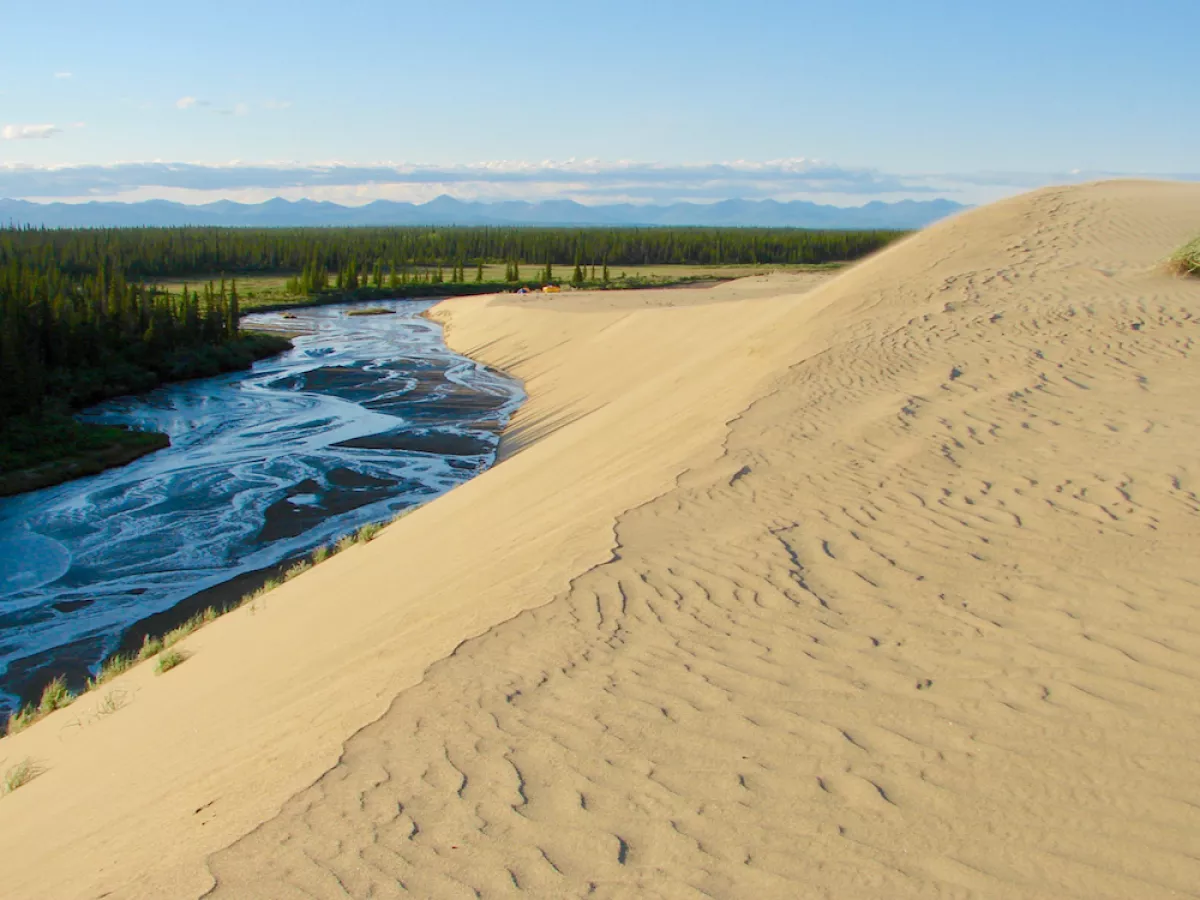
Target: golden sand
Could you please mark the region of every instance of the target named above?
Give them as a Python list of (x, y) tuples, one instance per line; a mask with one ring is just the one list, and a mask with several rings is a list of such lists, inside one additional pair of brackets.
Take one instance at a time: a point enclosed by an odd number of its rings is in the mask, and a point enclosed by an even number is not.
[(1200, 439), (1200, 282), (1163, 275), (1159, 263), (1200, 229), (1200, 185), (1122, 182), (1035, 192), (943, 222), (828, 280), (772, 275), (705, 290), (456, 299), (437, 308), (453, 347), (522, 377), (531, 398), (512, 423), (499, 466), (183, 643), (192, 658), (161, 677), (146, 665), (110, 683), (121, 709), (101, 715), (102, 690), (0, 744), (0, 768), (31, 757), (45, 773), (0, 801), (3, 897), (188, 897), (214, 887), (215, 897), (912, 897), (1191, 897), (1200, 883), (1200, 501), (1194, 492)]

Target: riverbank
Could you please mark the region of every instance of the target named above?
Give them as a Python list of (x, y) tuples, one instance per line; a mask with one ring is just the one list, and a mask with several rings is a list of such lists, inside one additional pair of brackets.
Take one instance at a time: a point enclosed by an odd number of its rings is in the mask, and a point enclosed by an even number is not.
[(530, 397), (504, 435), (501, 464), (276, 591), (264, 608), (239, 610), (186, 638), (187, 663), (160, 676), (144, 666), (111, 682), (115, 711), (89, 698), (0, 743), (6, 765), (36, 764), (43, 772), (0, 801), (0, 837), (10, 854), (5, 887), (14, 897), (276, 896), (280, 885), (314, 896), (331, 884), (352, 897), (393, 891), (571, 896), (595, 889), (616, 894), (857, 895), (1170, 896), (1200, 879), (1190, 844), (1200, 831), (1195, 807), (1163, 800), (1200, 791), (1189, 753), (1200, 733), (1194, 686), (1200, 651), (1189, 635), (1200, 532), (1188, 474), (1200, 428), (1189, 411), (1200, 377), (1186, 334), (1200, 318), (1200, 284), (1155, 270), (1193, 232), (1200, 208), (1196, 186), (1117, 183), (1038, 191), (934, 226), (809, 292), (792, 278), (757, 278), (700, 291), (452, 299), (435, 309), (453, 347), (523, 379)]
[[(64, 403), (62, 410), (52, 409), (40, 415), (27, 415), (6, 421), (0, 436), (0, 497), (38, 490), (126, 464), (170, 445), (167, 435), (146, 431), (136, 431), (81, 421), (71, 416)], [(206, 347), (179, 353), (165, 370), (153, 370), (122, 363), (118, 380), (99, 370), (87, 388), (70, 396), (77, 406), (88, 406), (119, 396), (150, 391), (160, 386), (251, 368), (254, 363), (289, 350), (293, 346), (287, 338), (273, 334), (249, 333), (218, 347)]]
[(47, 413), (37, 418), (10, 419), (4, 423), (3, 436), (0, 440), (0, 497), (36, 490), (124, 465), (147, 454), (169, 446), (169, 437), (160, 433), (134, 431), (118, 427), (83, 423), (66, 414)]
[[(0, 682), (0, 708), (39, 706), (44, 687), (61, 679), (70, 692), (82, 692), (102, 659), (123, 656), (189, 621), (195, 614), (234, 606), (314, 551), (332, 545), (366, 525), (383, 522), (476, 474), (490, 463), (500, 430), (521, 395), (519, 386), (448, 351), (438, 326), (416, 315), (429, 304), (391, 300), (389, 317), (351, 317), (354, 307), (307, 311), (285, 322), (302, 330), (294, 352), (262, 364), (252, 373), (178, 384), (144, 398), (126, 397), (97, 412), (103, 419), (169, 432), (176, 446), (127, 470), (0, 504)], [(285, 321), (276, 313), (247, 318), (247, 326), (265, 327)]]

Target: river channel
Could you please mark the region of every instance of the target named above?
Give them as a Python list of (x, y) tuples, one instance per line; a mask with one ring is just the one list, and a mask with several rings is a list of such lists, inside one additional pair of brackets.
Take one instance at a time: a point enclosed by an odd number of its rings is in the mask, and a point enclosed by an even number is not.
[[(168, 433), (172, 445), (119, 469), (0, 501), (0, 714), (56, 671), (95, 665), (116, 647), (124, 630), (198, 592), (289, 559), (369, 523), (385, 521), (460, 484), (492, 464), (500, 430), (525, 396), (519, 383), (447, 349), (439, 325), (419, 316), (432, 302), (397, 300), (249, 315), (242, 326), (294, 333), (295, 349), (240, 373), (167, 386), (145, 395), (115, 399), (85, 412), (85, 418)], [(389, 309), (390, 314), (350, 316), (351, 311), (366, 306)]]

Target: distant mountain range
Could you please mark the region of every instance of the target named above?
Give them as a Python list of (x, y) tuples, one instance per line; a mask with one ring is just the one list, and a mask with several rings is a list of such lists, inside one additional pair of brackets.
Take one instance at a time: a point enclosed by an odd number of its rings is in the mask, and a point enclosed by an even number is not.
[(858, 207), (841, 207), (801, 201), (730, 200), (707, 204), (681, 202), (667, 205), (622, 204), (589, 206), (566, 200), (486, 202), (463, 201), (444, 195), (423, 204), (378, 200), (363, 206), (349, 207), (327, 202), (275, 198), (259, 204), (244, 204), (226, 200), (196, 206), (161, 200), (135, 202), (38, 203), (0, 199), (0, 223), (53, 227), (118, 227), (195, 225), (258, 227), (432, 225), (579, 226), (668, 226), (791, 227), (841, 229), (917, 229), (968, 207), (949, 200), (883, 202), (873, 201)]

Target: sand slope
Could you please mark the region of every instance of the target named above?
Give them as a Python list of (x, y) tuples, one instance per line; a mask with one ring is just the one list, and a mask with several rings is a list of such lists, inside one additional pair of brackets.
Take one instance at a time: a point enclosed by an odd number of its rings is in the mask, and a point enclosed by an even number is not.
[[(451, 344), (524, 377), (531, 399), (514, 424), (503, 464), (350, 552), (191, 639), (194, 658), (162, 679), (135, 672), (131, 705), (92, 724), (67, 725), (73, 708), (0, 745), (0, 756), (46, 759), (47, 774), (0, 801), (0, 839), (13, 896), (182, 896), (216, 880), (216, 897), (466, 896), (1067, 897), (1195, 896), (1200, 879), (1200, 634), (1200, 499), (1195, 496), (1200, 285), (1156, 274), (1155, 263), (1200, 228), (1200, 185), (1112, 183), (1043, 191), (966, 214), (913, 237), (820, 287), (775, 276), (704, 291), (444, 303)], [(341, 742), (395, 698), (382, 718)]]
[[(5, 860), (4, 898), (176, 897), (200, 894), (213, 884), (204, 858), (251, 830), (337, 762), (344, 740), (385, 712), (392, 698), (463, 640), (566, 591), (572, 577), (609, 557), (618, 514), (670, 489), (688, 458), (717, 456), (726, 421), (747, 405), (765, 373), (762, 364), (729, 373), (723, 365), (757, 329), (786, 315), (788, 307), (766, 299), (745, 301), (741, 316), (733, 316), (722, 292), (678, 291), (606, 295), (598, 304), (576, 296), (572, 303), (595, 310), (582, 315), (493, 304), (485, 297), (450, 305), (470, 312), (452, 327), (465, 340), (469, 321), (533, 395), (514, 419), (510, 447), (537, 444), (396, 524), (369, 545), (341, 554), (257, 604), (215, 622), (184, 642), (192, 658), (161, 678), (144, 666), (0, 745), (0, 770), (31, 757), (46, 773), (0, 802), (0, 856)], [(100, 705), (111, 696), (121, 708), (105, 714)], [(800, 278), (800, 292), (828, 276)], [(776, 293), (761, 283), (744, 292)]]
[[(1200, 884), (1200, 693), (1200, 519), (1197, 495), (1200, 286), (1155, 275), (1152, 266), (1200, 225), (1200, 186), (1107, 184), (1020, 197), (935, 228), (797, 301), (776, 301), (788, 314), (745, 339), (719, 367), (728, 375), (768, 358), (780, 374), (732, 425), (719, 458), (692, 457), (674, 489), (619, 515), (613, 558), (579, 575), (566, 593), (464, 645), (348, 744), (338, 766), (249, 837), (212, 859), (219, 897), (498, 896), (1059, 897), (1195, 896)], [(613, 453), (644, 437), (615, 420), (596, 439)], [(452, 335), (479, 342), (472, 312)], [(587, 502), (566, 493), (560, 502), (583, 512)], [(503, 336), (494, 359), (501, 363), (514, 338)], [(724, 328), (750, 314), (734, 305)]]

